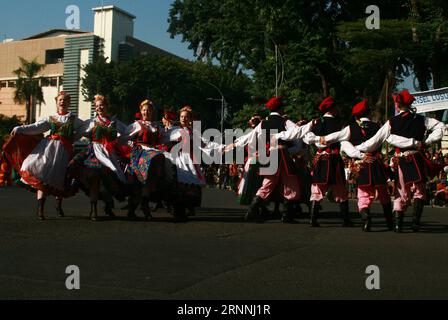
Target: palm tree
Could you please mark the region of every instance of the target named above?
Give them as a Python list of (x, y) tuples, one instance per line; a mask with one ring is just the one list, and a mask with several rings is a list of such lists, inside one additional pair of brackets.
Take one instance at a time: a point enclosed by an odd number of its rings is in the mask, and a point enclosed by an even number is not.
[(19, 57), (21, 64), (20, 68), (12, 72), (18, 77), (14, 99), (15, 103), (26, 103), (26, 123), (28, 124), (32, 122), (32, 108), (34, 104), (39, 104), (44, 102), (43, 94), (42, 89), (39, 85), (39, 77), (35, 77), (39, 74), (39, 72), (46, 66), (37, 62), (37, 58), (35, 58), (31, 61), (28, 61), (21, 57)]

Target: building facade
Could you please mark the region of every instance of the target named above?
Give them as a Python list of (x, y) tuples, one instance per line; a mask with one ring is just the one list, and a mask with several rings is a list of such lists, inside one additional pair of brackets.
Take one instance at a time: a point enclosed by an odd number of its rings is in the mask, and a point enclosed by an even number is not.
[(94, 13), (94, 32), (75, 30), (54, 29), (17, 41), (7, 40), (0, 44), (0, 114), (11, 116), (15, 115), (25, 121), (25, 106), (14, 102), (16, 76), (12, 72), (20, 67), (19, 56), (29, 61), (36, 58), (38, 62), (46, 66), (37, 77), (44, 95), (44, 103), (33, 105), (31, 111), (33, 120), (38, 120), (55, 112), (56, 108), (54, 98), (59, 91), (64, 90), (72, 96), (71, 110), (82, 119), (89, 119), (93, 114), (91, 101), (86, 101), (82, 94), (82, 79), (85, 75), (83, 66), (90, 63), (101, 54), (110, 61), (121, 61), (131, 59), (137, 55), (152, 54), (175, 56), (170, 53), (134, 38), (134, 24), (135, 16), (115, 6), (105, 6), (92, 9)]

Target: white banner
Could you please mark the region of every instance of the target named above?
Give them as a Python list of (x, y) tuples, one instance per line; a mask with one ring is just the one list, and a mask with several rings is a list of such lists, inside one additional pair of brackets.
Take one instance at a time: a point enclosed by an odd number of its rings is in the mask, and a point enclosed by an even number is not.
[(422, 92), (411, 93), (415, 96), (416, 100), (411, 106), (417, 109), (417, 113), (422, 113), (440, 110), (448, 109), (448, 87), (443, 88)]

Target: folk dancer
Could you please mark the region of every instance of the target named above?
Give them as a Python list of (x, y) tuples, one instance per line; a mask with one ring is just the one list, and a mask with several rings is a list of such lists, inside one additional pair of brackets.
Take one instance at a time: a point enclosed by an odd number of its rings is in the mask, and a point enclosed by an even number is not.
[(135, 211), (139, 203), (146, 219), (152, 219), (151, 212), (149, 205), (149, 201), (157, 202), (160, 201), (164, 191), (166, 191), (164, 170), (165, 168), (165, 157), (163, 153), (165, 147), (162, 143), (162, 138), (166, 131), (158, 123), (154, 121), (154, 115), (155, 111), (153, 103), (149, 100), (145, 100), (139, 105), (141, 118), (128, 126), (128, 139), (133, 140), (133, 147), (130, 156), (130, 160), (129, 171), (133, 179), (132, 190), (129, 201), (128, 216), (131, 220), (136, 218)]
[[(283, 213), (281, 220), (284, 223), (298, 223), (294, 218), (294, 202), (300, 199), (300, 181), (287, 149), (293, 145), (291, 143), (277, 138), (278, 144), (278, 166), (276, 172), (273, 174), (263, 176), (263, 182), (251, 204), (246, 215), (246, 220), (250, 221), (255, 220), (261, 221), (260, 209), (270, 200), (286, 200), (286, 212)], [(244, 147), (247, 143), (253, 147), (265, 129), (267, 138), (275, 140), (273, 131), (283, 132), (297, 128), (298, 137), (304, 136), (310, 126), (297, 127), (292, 121), (285, 119), (282, 115), (284, 104), (281, 97), (273, 97), (266, 103), (266, 107), (271, 111), (269, 116), (264, 120), (253, 130), (249, 136), (244, 136), (225, 148), (227, 152), (235, 147)], [(269, 147), (271, 140), (265, 142)]]
[(93, 119), (88, 120), (86, 126), (86, 136), (89, 138), (90, 142), (86, 150), (76, 155), (70, 165), (70, 172), (80, 172), (79, 180), (81, 187), (89, 197), (91, 205), (90, 219), (96, 222), (98, 218), (97, 205), (98, 200), (103, 200), (105, 203), (105, 212), (109, 217), (114, 217), (113, 208), (113, 196), (121, 202), (125, 200), (126, 193), (125, 191), (126, 177), (124, 171), (128, 149), (123, 145), (119, 144), (118, 137), (127, 135), (127, 126), (110, 114), (108, 99), (101, 95), (95, 95), (94, 104), (96, 115)]
[(208, 141), (200, 136), (199, 132), (193, 131), (193, 109), (189, 106), (185, 106), (180, 111), (180, 126), (171, 131), (169, 140), (178, 143), (171, 148), (171, 152), (164, 155), (176, 166), (177, 192), (176, 201), (174, 205), (174, 216), (177, 222), (186, 222), (188, 219), (186, 212), (188, 208), (190, 215), (195, 215), (195, 208), (201, 206), (202, 194), (202, 187), (205, 186), (205, 178), (201, 169), (199, 159), (195, 158), (194, 146), (193, 139), (200, 141), (201, 146), (199, 146), (200, 151), (210, 154), (216, 150), (219, 152), (225, 147), (217, 143)]
[[(341, 150), (351, 158), (356, 159), (354, 168), (357, 186), (358, 209), (364, 223), (362, 231), (371, 231), (371, 220), (370, 207), (376, 196), (383, 207), (383, 211), (387, 226), (389, 230), (393, 230), (392, 203), (387, 187), (388, 178), (389, 174), (382, 159), (381, 146), (371, 153), (365, 154), (356, 149), (355, 146), (359, 145), (372, 137), (377, 133), (381, 126), (370, 120), (370, 110), (366, 99), (356, 104), (352, 109), (352, 114), (356, 122), (346, 127), (340, 131), (330, 134), (320, 139), (320, 143), (324, 145), (332, 144), (336, 142), (341, 142)], [(400, 145), (402, 148), (409, 147), (409, 139), (394, 135), (391, 135), (387, 141), (396, 145)]]
[[(401, 232), (403, 225), (403, 216), (410, 201), (412, 192), (414, 203), (412, 222), (412, 231), (417, 232), (420, 227), (420, 222), (426, 197), (426, 182), (429, 171), (428, 161), (420, 150), (423, 145), (429, 145), (442, 140), (444, 127), (443, 123), (435, 119), (416, 114), (411, 107), (416, 98), (405, 89), (393, 97), (396, 105), (399, 111), (398, 115), (391, 118), (382, 126), (374, 136), (356, 147), (360, 152), (372, 152), (378, 149), (381, 144), (392, 135), (400, 136), (410, 140), (411, 147), (404, 148), (390, 140), (390, 142), (395, 148), (395, 152), (394, 163), (396, 163), (397, 175), (394, 205), (394, 212), (395, 220), (394, 231)], [(429, 135), (425, 140), (425, 132), (430, 131)]]
[[(324, 197), (326, 192), (331, 188), (334, 200), (340, 204), (340, 209), (343, 216), (343, 226), (349, 227), (353, 225), (350, 217), (348, 199), (348, 193), (345, 176), (343, 159), (340, 154), (340, 143), (336, 143), (326, 146), (319, 144), (319, 136), (324, 136), (342, 129), (342, 120), (339, 116), (339, 111), (336, 106), (334, 98), (330, 96), (323, 100), (318, 109), (323, 113), (323, 116), (310, 122), (311, 127), (302, 140), (308, 144), (315, 144), (318, 149), (314, 161), (314, 166), (312, 174), (311, 197), (311, 214), (310, 225), (313, 227), (319, 227), (318, 218), (320, 202)], [(294, 128), (292, 130), (279, 133), (278, 138), (290, 141), (299, 138), (301, 133)]]
[[(12, 138), (5, 146), (5, 154), (9, 161), (19, 173), (21, 178), (20, 182), (29, 187), (34, 191), (37, 190), (37, 200), (38, 204), (37, 215), (38, 220), (45, 220), (44, 209), (46, 197), (50, 195), (56, 196), (56, 209), (58, 217), (64, 217), (64, 212), (62, 206), (62, 198), (67, 195), (66, 175), (67, 167), (72, 156), (73, 148), (73, 142), (79, 139), (83, 133), (84, 122), (69, 111), (70, 101), (70, 95), (61, 90), (55, 98), (57, 110), (56, 114), (42, 119), (33, 124), (20, 126), (14, 128), (11, 133)], [(49, 135), (45, 138), (41, 135), (49, 130)]]

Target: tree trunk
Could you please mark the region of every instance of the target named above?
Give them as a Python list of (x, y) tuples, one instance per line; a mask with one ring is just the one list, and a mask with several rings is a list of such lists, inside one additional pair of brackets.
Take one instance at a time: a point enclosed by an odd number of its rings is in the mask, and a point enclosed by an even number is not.
[(414, 64), (415, 75), (419, 83), (419, 90), (421, 91), (425, 91), (429, 90), (428, 83), (429, 78), (430, 80), (430, 73), (426, 65), (426, 62), (420, 61), (415, 61)]
[[(419, 83), (419, 91), (425, 91), (429, 90), (428, 86), (428, 82), (430, 78), (430, 74), (428, 62), (426, 61), (427, 57), (416, 58), (413, 62), (414, 64), (414, 71)], [(416, 22), (420, 19), (420, 15), (418, 9), (418, 0), (411, 0), (411, 4), (410, 8), (411, 12), (412, 37), (413, 42), (416, 48), (419, 52), (421, 50), (421, 46), (417, 30), (417, 26)]]
[(434, 51), (435, 51), (431, 63), (431, 70), (433, 82), (433, 88), (436, 89), (441, 87), (442, 85), (442, 78), (440, 69), (442, 64), (441, 65), (440, 53), (441, 49), (440, 40), (442, 32), (442, 23), (437, 29), (436, 31)]
[(31, 112), (30, 101), (28, 98), (25, 103), (26, 113), (25, 122), (26, 124), (30, 124), (31, 122)]
[(415, 23), (417, 20), (419, 16), (418, 9), (417, 0), (411, 0), (411, 13), (412, 31), (412, 38), (414, 43), (420, 42), (419, 41), (419, 40), (417, 32), (417, 28)]
[(318, 72), (321, 79), (322, 88), (323, 96), (326, 97), (329, 95), (328, 86), (328, 81), (324, 74), (323, 73), (320, 68), (318, 68)]
[(373, 120), (381, 123), (389, 118), (389, 114), (394, 114), (390, 111), (394, 108), (393, 104), (388, 102), (388, 114), (385, 113), (386, 99), (390, 99), (390, 96), (395, 86), (396, 82), (395, 72), (393, 70), (389, 70), (386, 75), (382, 88), (381, 92), (375, 105), (375, 109), (373, 112)]
[(440, 66), (438, 63), (434, 62), (431, 67), (432, 72), (433, 86), (434, 89), (440, 88), (442, 80), (441, 79)]
[(33, 97), (31, 94), (30, 99), (30, 123), (33, 123), (34, 121), (34, 104)]

